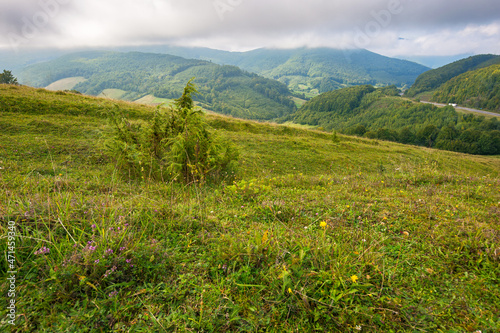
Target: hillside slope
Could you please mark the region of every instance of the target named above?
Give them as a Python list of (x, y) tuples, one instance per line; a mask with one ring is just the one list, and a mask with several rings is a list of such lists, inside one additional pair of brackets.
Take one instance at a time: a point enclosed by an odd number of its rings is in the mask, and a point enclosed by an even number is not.
[[(499, 158), (468, 155), (320, 132), (234, 119), (218, 115), (208, 115), (207, 122), (222, 136), (232, 141), (241, 150), (240, 169), (224, 184), (157, 182), (145, 175), (139, 179), (116, 173), (116, 162), (107, 153), (106, 140), (111, 128), (106, 115), (119, 108), (133, 125), (154, 115), (155, 107), (33, 88), (0, 85), (0, 181), (0, 227), (3, 233), (16, 231), (15, 241), (0, 237), (0, 250), (14, 252), (15, 261), (0, 260), (0, 286), (7, 296), (11, 265), (16, 269), (16, 310), (22, 314), (15, 319), (15, 332), (144, 331), (270, 332), (419, 331), (500, 331), (500, 225), (500, 167)], [(3, 326), (10, 311), (6, 306), (0, 308)]]
[(460, 105), (478, 109), (485, 109), (493, 111), (500, 112), (500, 64), (467, 72), (451, 79), (439, 87), (433, 94), (431, 101), (443, 103), (455, 103)]
[(429, 92), (439, 87), (451, 79), (466, 72), (486, 67), (500, 63), (500, 56), (496, 55), (488, 54), (486, 55), (479, 55), (466, 58), (452, 63), (439, 68), (428, 71), (420, 75), (410, 89), (406, 91), (405, 95), (409, 97), (413, 97), (423, 92)]
[(283, 121), (291, 121), (302, 124), (320, 126), (326, 129), (373, 138), (425, 146), (474, 154), (500, 155), (500, 123), (496, 117), (488, 120), (483, 117), (470, 114), (459, 114), (450, 106), (439, 108), (430, 104), (416, 103), (399, 97), (397, 89), (389, 87), (376, 89), (371, 86), (358, 86), (325, 93), (312, 99), (306, 103), (296, 112), (284, 118)]
[[(151, 180), (147, 174), (138, 179), (116, 173), (116, 161), (107, 154), (106, 140), (110, 130), (107, 114), (119, 108), (133, 125), (153, 116), (155, 107), (33, 88), (0, 85), (0, 178), (0, 227), (3, 233), (16, 231), (15, 248), (7, 236), (0, 238), (0, 250), (14, 252), (15, 261), (0, 260), (0, 286), (7, 296), (10, 264), (16, 268), (16, 310), (23, 314), (15, 319), (16, 332), (141, 331), (210, 331), (323, 332), (366, 331), (387, 332), (500, 330), (500, 225), (500, 165), (498, 158), (467, 155), (366, 139), (239, 120), (211, 114), (206, 121), (222, 136), (232, 141), (241, 150), (240, 169), (223, 184), (196, 183), (189, 185)], [(7, 318), (10, 310), (0, 306), (0, 317)]]
[(347, 86), (367, 84), (378, 85), (385, 85), (410, 86), (420, 74), (430, 69), (413, 62), (383, 56), (366, 50), (346, 50), (327, 48), (269, 49), (260, 49), (244, 52), (231, 52), (202, 48), (193, 48), (166, 46), (146, 46), (136, 48), (139, 50), (143, 49), (152, 52), (158, 52), (177, 55), (181, 57), (209, 60), (216, 63), (233, 65), (271, 79), (275, 79), (287, 84), (289, 88), (295, 92), (313, 96), (317, 94)]
[(49, 62), (34, 65), (26, 68), (20, 77), (23, 82), (38, 87), (44, 87), (61, 79), (76, 77), (85, 77), (85, 81), (78, 84), (73, 88), (83, 93), (96, 96), (109, 89), (119, 89), (128, 100), (136, 100), (150, 94), (156, 97), (170, 99), (180, 95), (185, 83), (194, 76), (200, 93), (194, 98), (206, 109), (225, 114), (248, 119), (271, 119), (283, 116), (295, 110), (295, 105), (287, 88), (284, 84), (249, 73), (233, 66), (223, 66), (201, 60), (190, 60), (175, 56), (158, 54), (102, 52), (98, 51), (71, 54)]

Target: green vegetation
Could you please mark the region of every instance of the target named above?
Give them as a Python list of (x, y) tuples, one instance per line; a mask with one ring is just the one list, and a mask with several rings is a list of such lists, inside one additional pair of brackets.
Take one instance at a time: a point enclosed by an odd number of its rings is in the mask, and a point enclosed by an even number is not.
[(410, 89), (406, 91), (405, 95), (409, 97), (414, 97), (419, 94), (424, 92), (433, 91), (453, 78), (466, 72), (486, 67), (500, 63), (500, 56), (488, 54), (490, 55), (479, 55), (460, 60), (434, 70), (428, 71), (420, 75)]
[(187, 183), (200, 181), (225, 179), (234, 172), (237, 155), (234, 147), (228, 142), (222, 141), (207, 125), (202, 111), (195, 108), (192, 99), (192, 94), (197, 92), (193, 83), (189, 81), (181, 97), (175, 100), (174, 107), (166, 110), (157, 109), (146, 124), (131, 124), (120, 110), (114, 110), (110, 116), (114, 131), (112, 138), (108, 142), (107, 147), (112, 156), (117, 160), (117, 168), (130, 178), (144, 179), (145, 178), (164, 181), (181, 180)]
[(56, 60), (31, 66), (25, 69), (22, 75), (23, 81), (42, 88), (61, 79), (80, 76), (87, 79), (73, 87), (83, 93), (96, 96), (111, 89), (125, 91), (119, 98), (132, 101), (140, 99), (147, 95), (153, 94), (156, 98), (172, 99), (181, 95), (185, 84), (191, 77), (196, 77), (196, 83), (200, 92), (195, 98), (201, 107), (220, 113), (246, 119), (268, 120), (283, 116), (296, 110), (295, 102), (291, 98), (291, 93), (284, 84), (245, 72), (234, 66), (221, 66), (207, 61), (186, 59), (169, 55), (137, 53), (95, 52), (83, 52), (62, 57)]
[(411, 86), (418, 76), (430, 68), (411, 62), (382, 56), (366, 50), (344, 50), (328, 48), (271, 49), (259, 49), (246, 52), (228, 52), (202, 48), (164, 47), (145, 47), (150, 52), (158, 52), (176, 55), (187, 58), (193, 58), (209, 60), (221, 64), (230, 64), (271, 79), (276, 79), (285, 84), (300, 97), (313, 97), (321, 93), (348, 86), (370, 84), (379, 86), (394, 85), (401, 87)]
[(436, 102), (449, 103), (453, 103), (478, 109), (485, 109), (500, 112), (500, 64), (490, 66), (485, 68), (467, 72), (448, 81), (435, 91), (431, 100)]
[[(403, 99), (398, 95), (398, 91), (394, 86), (376, 89), (371, 86), (358, 86), (330, 92), (321, 95), (304, 104), (297, 112), (281, 120), (323, 127), (324, 129), (338, 131), (346, 134), (362, 136), (369, 138), (399, 142), (473, 154), (495, 155), (500, 154), (500, 123), (497, 118), (488, 119), (470, 114), (459, 114), (451, 107), (438, 108), (432, 105), (416, 103)], [(491, 81), (485, 80), (487, 86)]]
[(3, 73), (0, 73), (0, 84), (6, 84), (17, 85), (18, 83), (17, 78), (13, 76), (12, 72), (7, 70), (4, 70)]
[[(25, 87), (0, 85), (0, 127), (3, 137), (0, 148), (0, 250), (8, 252), (7, 221), (16, 222), (16, 332), (194, 332), (426, 332), (500, 331), (500, 178), (499, 157), (474, 156), (345, 136), (309, 130), (237, 120), (217, 115), (207, 115), (207, 122), (224, 138), (233, 142), (242, 153), (235, 183), (185, 185), (177, 182), (118, 177), (115, 160), (106, 152), (103, 139), (114, 132), (107, 119), (117, 104), (131, 121), (147, 121), (157, 109), (140, 105)], [(0, 290), (7, 295), (7, 261), (0, 261)], [(8, 327), (5, 306), (0, 307), (1, 327)]]

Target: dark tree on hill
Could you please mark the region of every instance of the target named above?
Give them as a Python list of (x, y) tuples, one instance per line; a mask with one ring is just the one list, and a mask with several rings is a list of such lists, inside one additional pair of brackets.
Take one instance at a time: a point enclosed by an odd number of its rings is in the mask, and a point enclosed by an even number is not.
[(18, 85), (18, 83), (17, 78), (16, 78), (13, 76), (11, 71), (5, 70), (0, 75), (0, 84), (9, 84)]

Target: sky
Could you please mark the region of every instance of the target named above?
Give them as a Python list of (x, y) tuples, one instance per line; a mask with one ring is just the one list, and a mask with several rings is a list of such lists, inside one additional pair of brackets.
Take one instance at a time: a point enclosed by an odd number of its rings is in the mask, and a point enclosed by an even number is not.
[(314, 47), (361, 48), (389, 56), (445, 56), (463, 54), (500, 53), (500, 0), (284, 0), (0, 0), (0, 50), (18, 50), (28, 48), (70, 48), (165, 44), (208, 47), (232, 51), (244, 51), (262, 47), (275, 48)]

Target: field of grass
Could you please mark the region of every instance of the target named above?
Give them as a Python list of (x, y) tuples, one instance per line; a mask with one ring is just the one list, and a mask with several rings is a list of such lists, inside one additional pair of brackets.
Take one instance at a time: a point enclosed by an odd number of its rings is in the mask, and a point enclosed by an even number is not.
[[(0, 85), (0, 251), (15, 251), (17, 316), (13, 332), (448, 332), (500, 332), (500, 157), (474, 156), (332, 134), (301, 128), (245, 121), (208, 114), (207, 119), (212, 128), (240, 148), (239, 170), (221, 184), (154, 182), (146, 174), (138, 181), (116, 171), (115, 163), (104, 148), (110, 130), (106, 115), (117, 104), (135, 122), (152, 115), (154, 107), (23, 87)], [(5, 254), (0, 265), (1, 293), (6, 296), (10, 285), (5, 278), (9, 269)], [(9, 220), (16, 227), (15, 249), (8, 244)], [(6, 305), (0, 307), (0, 327), (9, 327)]]
[(46, 87), (46, 89), (55, 91), (62, 90), (70, 90), (74, 88), (77, 84), (85, 81), (86, 79), (83, 77), (69, 77), (71, 78), (67, 78), (59, 80), (53, 83)]
[(174, 100), (162, 98), (158, 98), (153, 95), (147, 95), (142, 98), (135, 101), (137, 103), (139, 103), (149, 105), (156, 105), (161, 104), (165, 106), (168, 106), (172, 104)]
[(121, 99), (127, 92), (123, 90), (119, 89), (105, 89), (97, 96), (99, 97), (103, 97), (113, 99)]

